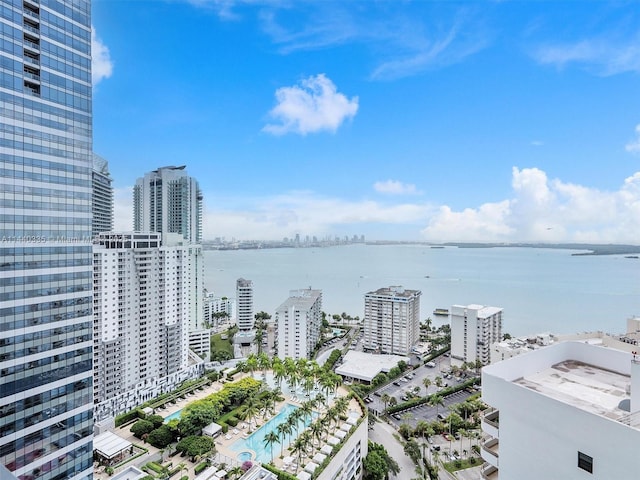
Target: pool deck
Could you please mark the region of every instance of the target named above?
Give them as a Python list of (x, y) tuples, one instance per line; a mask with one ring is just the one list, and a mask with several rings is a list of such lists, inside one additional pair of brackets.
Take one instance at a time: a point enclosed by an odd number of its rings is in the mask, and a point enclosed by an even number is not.
[[(244, 422), (239, 424), (236, 429), (238, 433), (233, 433), (234, 429), (230, 429), (227, 435), (223, 434), (216, 438), (216, 448), (218, 452), (225, 456), (236, 459), (240, 452), (230, 449), (234, 443), (256, 430), (249, 431), (248, 425)], [(291, 464), (286, 465), (283, 459), (289, 456), (293, 456), (288, 448), (284, 448), (283, 456), (280, 456), (280, 446), (274, 446), (273, 455), (273, 463), (277, 468), (288, 472), (294, 475), (305, 467), (304, 466), (315, 454), (319, 452), (323, 444), (321, 441), (320, 445), (314, 445), (304, 458), (302, 463), (295, 471)], [(285, 400), (277, 404), (276, 408), (276, 412), (280, 412), (287, 403), (295, 405), (299, 407), (303, 403), (298, 399), (289, 395), (284, 395)], [(360, 411), (360, 406), (356, 400), (352, 399), (349, 403), (348, 410), (355, 411)], [(349, 393), (341, 386), (336, 393), (340, 396), (345, 396)], [(261, 426), (275, 416), (275, 414), (263, 420), (261, 417), (258, 422)], [(325, 413), (323, 408), (320, 413)], [(295, 464), (298, 458), (292, 463)]]
[[(235, 451), (230, 448), (236, 441), (253, 432), (245, 422), (241, 422), (236, 429), (231, 428), (226, 435), (222, 434), (215, 439), (217, 452), (223, 456), (235, 460), (240, 452)], [(155, 410), (155, 414), (166, 417), (184, 408), (190, 403), (204, 398), (222, 389), (224, 384), (215, 382), (199, 391), (187, 395), (173, 404)], [(130, 430), (131, 425), (115, 429), (117, 435), (135, 444), (148, 449), (148, 453), (117, 469), (116, 473), (126, 469), (129, 465), (141, 466), (152, 460), (158, 461), (161, 454), (160, 450), (134, 437)], [(280, 446), (275, 446), (273, 452), (274, 456), (273, 463), (277, 468), (284, 470), (294, 475), (304, 467), (305, 461), (295, 471), (291, 465), (288, 470), (280, 454)], [(195, 464), (192, 464), (186, 457), (174, 457), (173, 464), (184, 463), (186, 467), (185, 475), (192, 479), (196, 477), (194, 470)], [(286, 403), (300, 407), (302, 403), (299, 399), (288, 394), (284, 394), (284, 400), (276, 405), (276, 412), (280, 412)], [(109, 480), (109, 476), (104, 473), (104, 469), (94, 470), (94, 478), (98, 480)], [(349, 410), (361, 410), (357, 401), (352, 399), (349, 404)], [(314, 456), (322, 445), (313, 448), (306, 457), (308, 459)], [(349, 393), (341, 386), (336, 394), (343, 397)], [(262, 425), (275, 415), (273, 415), (265, 419), (259, 418), (258, 424)], [(283, 457), (291, 456), (289, 449), (284, 449)], [(236, 377), (236, 381), (251, 374), (244, 374)], [(256, 373), (253, 378), (260, 379), (260, 375)], [(165, 453), (164, 460), (169, 461)]]

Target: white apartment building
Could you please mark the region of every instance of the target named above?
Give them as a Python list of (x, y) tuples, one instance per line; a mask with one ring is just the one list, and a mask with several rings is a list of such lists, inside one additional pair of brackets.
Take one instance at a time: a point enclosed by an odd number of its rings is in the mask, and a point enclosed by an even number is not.
[(467, 306), (453, 305), (450, 310), (451, 342), (451, 364), (459, 366), (466, 362), (474, 362), (479, 359), (485, 365), (491, 363), (491, 344), (502, 340), (502, 322), (503, 308), (472, 304)]
[[(234, 299), (223, 296), (223, 297), (218, 296), (213, 292), (208, 292), (205, 288), (203, 310), (203, 322), (206, 328), (216, 331), (227, 328), (231, 324), (231, 320), (235, 317), (236, 307), (236, 303)], [(225, 314), (222, 316), (219, 314)]]
[(482, 368), (483, 401), (493, 408), (486, 413), (482, 425), (483, 430), (487, 435), (480, 454), (487, 463), (483, 466), (483, 478), (528, 480), (549, 479), (577, 480), (594, 478), (603, 479), (630, 480), (638, 478), (638, 467), (636, 461), (637, 447), (640, 442), (640, 365), (637, 354), (580, 342), (562, 342)]
[(249, 331), (253, 330), (255, 321), (254, 317), (253, 296), (253, 282), (240, 277), (236, 283), (237, 315), (237, 324), (239, 331)]
[(173, 382), (181, 382), (193, 373), (185, 374), (195, 359), (190, 360), (188, 327), (191, 301), (197, 293), (188, 280), (191, 276), (193, 248), (179, 234), (164, 234), (149, 232), (106, 232), (98, 235), (94, 241), (93, 251), (94, 317), (94, 401), (98, 406), (96, 413), (97, 418), (116, 414), (143, 402), (149, 388), (155, 391), (162, 388), (171, 389)]
[(319, 340), (322, 321), (322, 290), (314, 290), (308, 289), (292, 290), (288, 299), (276, 309), (274, 322), (277, 327), (277, 356), (282, 359), (289, 357), (296, 359), (301, 358), (310, 358), (314, 348)]
[(405, 289), (401, 286), (390, 286), (365, 294), (364, 301), (364, 313), (363, 328), (364, 332), (363, 345), (364, 349), (374, 352), (407, 356), (419, 339), (420, 311), (420, 301), (421, 291)]

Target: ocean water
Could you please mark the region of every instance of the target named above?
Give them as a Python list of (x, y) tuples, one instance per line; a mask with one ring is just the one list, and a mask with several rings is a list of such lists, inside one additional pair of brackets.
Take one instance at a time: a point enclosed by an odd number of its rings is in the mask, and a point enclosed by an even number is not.
[(454, 304), (482, 304), (504, 308), (504, 331), (516, 335), (542, 332), (569, 333), (598, 330), (614, 333), (624, 331), (627, 318), (640, 314), (640, 260), (617, 255), (607, 256), (571, 256), (577, 251), (558, 249), (502, 247), (498, 248), (432, 248), (421, 245), (391, 245), (379, 246), (359, 244), (324, 248), (303, 248), (226, 251), (205, 251), (205, 287), (221, 296), (235, 297), (235, 282), (241, 276), (254, 282), (254, 310), (273, 314), (276, 308), (287, 299), (290, 290), (310, 287), (323, 290), (323, 310), (329, 314), (345, 312), (353, 316), (363, 317), (364, 293), (392, 285), (401, 285), (408, 289), (421, 290), (421, 319), (431, 317), (437, 325), (447, 320), (432, 315), (434, 308), (448, 308)]

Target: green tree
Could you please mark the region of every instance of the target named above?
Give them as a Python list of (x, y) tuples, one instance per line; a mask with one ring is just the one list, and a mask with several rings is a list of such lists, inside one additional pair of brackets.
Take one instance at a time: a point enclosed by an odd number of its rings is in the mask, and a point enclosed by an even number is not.
[(398, 429), (398, 433), (406, 440), (410, 438), (413, 432), (411, 426), (406, 423), (402, 423), (399, 427)]
[(425, 388), (425, 396), (428, 395), (428, 389), (432, 382), (431, 381), (429, 378), (424, 378), (422, 382)]
[(149, 433), (147, 439), (148, 443), (157, 448), (162, 449), (166, 447), (170, 444), (175, 440), (173, 432), (170, 427), (166, 425), (162, 425), (162, 426), (156, 429)]
[(149, 421), (153, 423), (154, 429), (156, 429), (162, 426), (164, 422), (164, 418), (162, 416), (158, 415), (149, 415), (145, 417), (145, 420)]
[(405, 443), (404, 447), (404, 451), (406, 455), (410, 457), (414, 464), (419, 465), (421, 457), (421, 454), (419, 446), (414, 440), (410, 440)]
[(397, 475), (400, 470), (399, 466), (395, 460), (389, 456), (384, 446), (369, 441), (368, 453), (363, 462), (364, 470), (364, 474), (363, 478), (366, 480), (382, 480), (387, 479), (390, 473)]
[(131, 426), (130, 431), (137, 438), (141, 438), (145, 435), (150, 433), (155, 428), (153, 423), (147, 420), (139, 420)]
[(190, 405), (181, 418), (178, 426), (181, 436), (185, 437), (199, 435), (204, 427), (212, 423), (220, 414), (220, 408), (209, 402), (195, 402), (194, 404)]
[(384, 409), (386, 410), (388, 405), (391, 398), (387, 393), (384, 393), (380, 398), (384, 405)]
[(274, 443), (278, 443), (280, 438), (276, 431), (272, 431), (268, 433), (267, 433), (264, 438), (264, 443), (265, 447), (270, 447), (271, 457), (271, 463), (273, 463), (273, 445)]
[(388, 473), (387, 465), (383, 457), (376, 451), (369, 451), (363, 462), (364, 472), (363, 480), (386, 480)]
[(208, 454), (215, 449), (214, 441), (211, 437), (205, 436), (188, 436), (180, 441), (176, 446), (176, 450), (190, 457), (193, 461), (196, 457)]

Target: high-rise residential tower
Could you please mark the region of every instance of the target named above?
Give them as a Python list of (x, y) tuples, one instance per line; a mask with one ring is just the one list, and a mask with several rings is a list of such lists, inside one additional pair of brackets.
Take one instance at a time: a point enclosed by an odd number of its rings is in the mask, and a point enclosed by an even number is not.
[(101, 420), (108, 416), (114, 416), (138, 405), (158, 394), (166, 392), (197, 372), (189, 370), (189, 338), (188, 333), (191, 297), (195, 295), (188, 280), (192, 266), (189, 258), (194, 247), (178, 234), (162, 234), (151, 232), (106, 232), (98, 235), (94, 242), (94, 364), (94, 400), (97, 405), (96, 416)]
[(491, 345), (502, 340), (502, 322), (503, 308), (472, 304), (467, 306), (455, 305), (450, 308), (451, 340), (451, 364), (459, 366), (465, 362), (474, 362), (479, 361), (484, 365), (491, 363)]
[(112, 231), (114, 226), (114, 201), (112, 184), (112, 180), (108, 168), (108, 162), (100, 156), (93, 154), (92, 187), (92, 237), (95, 237), (98, 233)]
[(6, 0), (0, 6), (2, 45), (0, 49), (0, 448), (0, 462), (15, 476), (22, 479), (79, 479), (92, 477), (92, 286), (91, 221), (92, 140), (91, 31), (91, 5), (89, 0)]
[(253, 330), (254, 326), (253, 295), (253, 281), (241, 278), (237, 280), (236, 287), (237, 313), (237, 326), (240, 331), (249, 331)]
[(309, 289), (292, 290), (288, 299), (279, 306), (275, 313), (277, 352), (278, 357), (282, 359), (289, 357), (296, 359), (301, 358), (310, 358), (319, 339), (322, 323), (322, 291)]
[(166, 166), (145, 174), (143, 178), (138, 179), (134, 188), (133, 202), (134, 206), (134, 231), (149, 231), (163, 233), (179, 233), (191, 243), (200, 243), (202, 239), (202, 205), (203, 197), (197, 181), (186, 173), (185, 166)]
[(407, 290), (400, 286), (390, 286), (365, 294), (365, 306), (363, 326), (364, 334), (363, 345), (365, 349), (381, 353), (403, 355), (408, 355), (419, 339), (420, 305), (421, 292), (417, 290)]

